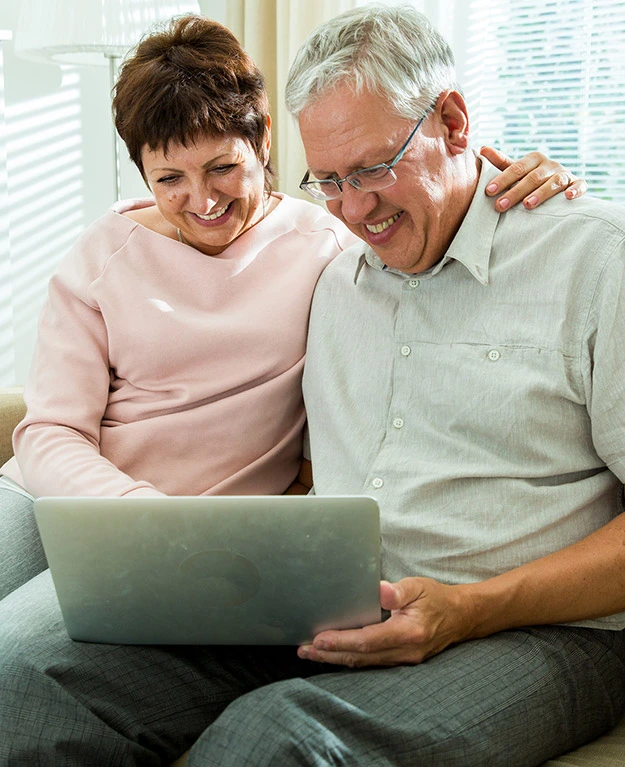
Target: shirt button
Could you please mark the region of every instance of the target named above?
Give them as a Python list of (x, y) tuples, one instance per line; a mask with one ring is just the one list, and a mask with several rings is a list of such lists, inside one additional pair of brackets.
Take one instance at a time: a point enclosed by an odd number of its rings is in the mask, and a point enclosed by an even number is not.
[(372, 480), (372, 486), (377, 489), (381, 488), (384, 484), (384, 482), (382, 478), (377, 477)]
[(488, 357), (491, 361), (495, 361), (499, 360), (501, 355), (499, 351), (495, 349), (491, 349), (488, 353)]
[(410, 288), (416, 288), (420, 285), (420, 281), (419, 280), (415, 278), (411, 278), (408, 282)]
[(411, 351), (411, 347), (406, 345), (405, 345), (401, 347), (400, 351), (402, 356), (406, 357), (410, 355)]
[(401, 418), (395, 418), (393, 421), (393, 426), (397, 429), (401, 429), (404, 425), (404, 420)]

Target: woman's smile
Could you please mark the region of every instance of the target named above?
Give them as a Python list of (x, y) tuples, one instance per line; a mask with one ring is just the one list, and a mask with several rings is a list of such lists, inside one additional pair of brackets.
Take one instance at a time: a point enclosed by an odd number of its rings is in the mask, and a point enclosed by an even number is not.
[(212, 213), (204, 215), (202, 214), (190, 212), (189, 215), (196, 224), (204, 227), (219, 226), (227, 222), (233, 210), (233, 202), (231, 202)]

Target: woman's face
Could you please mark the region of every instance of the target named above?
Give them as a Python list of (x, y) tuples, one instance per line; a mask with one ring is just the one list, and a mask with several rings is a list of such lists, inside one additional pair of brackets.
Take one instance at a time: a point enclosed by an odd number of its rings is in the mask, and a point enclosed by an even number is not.
[[(250, 144), (239, 136), (225, 136), (200, 138), (186, 147), (171, 143), (166, 154), (161, 149), (154, 151), (145, 146), (142, 151), (142, 159), (145, 175), (161, 214), (175, 229), (180, 229), (185, 241), (207, 255), (217, 256), (238, 237), (263, 218), (264, 168)], [(269, 155), (270, 137), (268, 129), (265, 144), (267, 159)]]

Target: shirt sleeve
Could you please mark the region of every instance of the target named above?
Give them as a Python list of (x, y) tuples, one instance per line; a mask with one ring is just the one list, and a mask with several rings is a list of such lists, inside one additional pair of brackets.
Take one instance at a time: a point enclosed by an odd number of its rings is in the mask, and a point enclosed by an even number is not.
[(584, 337), (585, 352), (582, 356), (584, 363), (583, 377), (585, 382), (587, 407), (591, 418), (593, 443), (598, 454), (620, 481), (625, 482), (625, 380), (622, 345), (625, 334), (625, 239), (621, 239), (605, 262), (597, 281), (597, 285), (589, 310)]
[(162, 495), (152, 484), (127, 476), (101, 455), (99, 449), (101, 420), (107, 404), (110, 380), (106, 323), (99, 309), (89, 298), (89, 288), (106, 266), (105, 244), (92, 235), (83, 237), (66, 258), (50, 282), (48, 297), (40, 318), (38, 339), (25, 391), (27, 414), (14, 433), (15, 454), (26, 489), (35, 496), (85, 496)]

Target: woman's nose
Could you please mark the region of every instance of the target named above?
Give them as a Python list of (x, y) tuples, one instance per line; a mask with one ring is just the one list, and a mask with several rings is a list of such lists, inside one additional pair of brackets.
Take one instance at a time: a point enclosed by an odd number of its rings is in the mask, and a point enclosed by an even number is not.
[(189, 198), (190, 206), (194, 212), (203, 215), (209, 214), (219, 196), (211, 187), (209, 183), (202, 181), (193, 184), (189, 192)]

